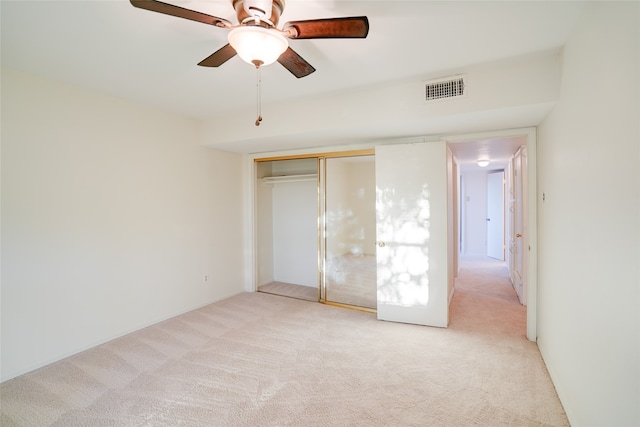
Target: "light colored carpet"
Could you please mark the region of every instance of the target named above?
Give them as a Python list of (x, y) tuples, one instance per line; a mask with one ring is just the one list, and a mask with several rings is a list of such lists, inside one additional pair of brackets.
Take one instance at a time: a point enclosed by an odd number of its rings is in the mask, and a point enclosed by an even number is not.
[(305, 286), (276, 281), (265, 284), (259, 287), (257, 291), (261, 292), (293, 298), (317, 302), (318, 300), (318, 289), (313, 287)]
[(443, 329), (376, 321), (374, 314), (261, 293), (245, 293), (141, 330), (0, 385), (1, 426), (289, 426), (567, 426), (568, 422), (536, 346), (524, 338), (524, 309), (516, 303), (507, 278), (498, 275), (501, 266), (494, 266), (474, 277), (467, 268), (462, 270), (452, 306), (451, 328)]

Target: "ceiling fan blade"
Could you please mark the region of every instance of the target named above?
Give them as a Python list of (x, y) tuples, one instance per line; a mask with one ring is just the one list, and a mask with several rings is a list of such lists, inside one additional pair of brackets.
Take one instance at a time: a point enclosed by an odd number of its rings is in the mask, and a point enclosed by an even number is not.
[(304, 77), (314, 72), (315, 68), (289, 47), (283, 54), (281, 54), (277, 61), (293, 74), (295, 77), (299, 78)]
[(168, 15), (174, 16), (220, 27), (229, 27), (233, 25), (228, 20), (192, 10), (154, 0), (130, 0), (131, 4), (135, 7)]
[(210, 67), (217, 67), (223, 64), (237, 54), (235, 50), (230, 44), (227, 44), (197, 64), (197, 65), (201, 66)]
[(294, 33), (288, 37), (294, 39), (336, 38), (365, 38), (369, 30), (369, 22), (366, 16), (358, 17), (334, 18), (297, 21), (286, 22), (282, 30)]

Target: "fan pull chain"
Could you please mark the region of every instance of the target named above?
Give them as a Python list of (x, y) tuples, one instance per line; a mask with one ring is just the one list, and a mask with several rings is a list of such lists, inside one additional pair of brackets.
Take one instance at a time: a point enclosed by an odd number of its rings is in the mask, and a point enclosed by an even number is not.
[(257, 75), (257, 118), (255, 122), (255, 126), (260, 126), (262, 120), (261, 111), (261, 67), (258, 65), (256, 65)]

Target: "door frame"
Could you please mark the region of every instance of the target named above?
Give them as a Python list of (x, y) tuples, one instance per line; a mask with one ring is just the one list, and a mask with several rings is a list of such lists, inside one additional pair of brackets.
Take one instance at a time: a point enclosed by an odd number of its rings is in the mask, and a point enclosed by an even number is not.
[[(527, 258), (527, 272), (526, 277), (527, 281), (526, 298), (527, 303), (526, 310), (526, 335), (529, 340), (535, 342), (537, 338), (537, 177), (536, 173), (537, 127), (526, 128), (453, 135), (441, 138), (448, 143), (453, 143), (477, 140), (511, 137), (526, 137), (528, 167), (527, 168), (527, 186), (526, 203), (528, 239)], [(456, 264), (459, 254), (455, 252)]]
[[(527, 214), (523, 209), (524, 204), (522, 202), (528, 190), (526, 179), (522, 179), (523, 175), (522, 170), (527, 171), (527, 146), (518, 149), (511, 161), (510, 173), (511, 189), (516, 195), (513, 204), (510, 208), (510, 218), (512, 225), (510, 232), (510, 241), (514, 249), (512, 255), (509, 260), (509, 268), (512, 282), (518, 294), (518, 297), (523, 305), (527, 305), (527, 285), (526, 276), (523, 281), (523, 276), (526, 275), (526, 263), (522, 262), (524, 250), (527, 243), (528, 235), (526, 218)], [(522, 267), (525, 267), (523, 274)]]

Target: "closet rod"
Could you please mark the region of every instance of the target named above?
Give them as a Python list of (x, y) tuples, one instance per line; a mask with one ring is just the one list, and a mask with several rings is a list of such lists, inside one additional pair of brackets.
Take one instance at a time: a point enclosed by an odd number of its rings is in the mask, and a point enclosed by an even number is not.
[(292, 182), (313, 181), (317, 181), (317, 174), (306, 174), (302, 175), (292, 175), (278, 176), (266, 177), (262, 178), (264, 183), (272, 184), (281, 183)]

